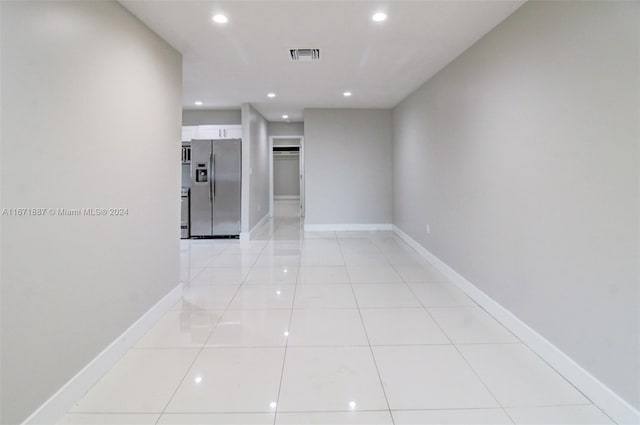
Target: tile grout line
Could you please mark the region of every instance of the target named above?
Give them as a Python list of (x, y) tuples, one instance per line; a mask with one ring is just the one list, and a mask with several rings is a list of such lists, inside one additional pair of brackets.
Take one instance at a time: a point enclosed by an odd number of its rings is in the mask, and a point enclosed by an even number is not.
[(415, 296), (422, 306), (423, 310), (427, 314), (442, 333), (450, 342), (450, 344), (467, 365), (486, 390), (491, 396), (503, 412), (509, 419), (513, 423), (515, 424), (515, 422), (508, 413), (478, 373), (471, 365), (448, 334), (445, 331), (437, 320), (433, 316), (429, 310), (422, 301), (415, 293), (409, 285), (405, 278), (402, 277), (394, 264), (392, 266), (402, 279), (405, 285), (412, 293)]
[[(250, 274), (255, 268), (259, 267), (258, 263), (263, 255), (267, 254), (267, 247), (271, 247), (275, 248), (274, 244), (280, 240), (276, 241), (274, 234), (281, 228), (277, 226), (272, 226), (271, 229), (272, 236), (269, 237), (259, 251), (253, 264), (248, 267), (248, 271), (242, 278), (239, 284), (230, 286), (237, 286), (229, 299), (225, 296), (228, 300), (225, 307), (217, 320), (211, 320), (214, 324), (206, 337), (204, 344), (199, 347), (142, 347), (140, 348), (132, 347), (132, 350), (143, 349), (152, 349), (156, 350), (169, 349), (186, 349), (196, 352), (195, 357), (191, 363), (187, 368), (185, 374), (177, 385), (170, 398), (161, 412), (154, 412), (150, 414), (159, 415), (155, 422), (157, 425), (163, 416), (170, 414), (195, 414), (199, 413), (206, 414), (252, 414), (256, 413), (273, 414), (273, 425), (277, 423), (279, 414), (292, 413), (292, 412), (299, 413), (340, 412), (347, 413), (364, 412), (368, 411), (375, 412), (388, 412), (392, 422), (394, 421), (393, 412), (400, 411), (442, 410), (440, 409), (401, 409), (391, 410), (384, 386), (373, 350), (374, 347), (384, 346), (391, 347), (406, 346), (410, 347), (423, 346), (443, 346), (452, 345), (485, 388), (497, 403), (497, 407), (461, 408), (455, 408), (449, 409), (462, 411), (472, 409), (477, 409), (496, 410), (500, 409), (513, 424), (515, 421), (507, 411), (507, 408), (532, 408), (555, 407), (584, 406), (594, 406), (608, 418), (604, 412), (587, 397), (583, 394), (586, 403), (556, 404), (513, 406), (504, 407), (496, 398), (475, 369), (471, 365), (467, 359), (460, 350), (466, 346), (481, 345), (513, 345), (518, 344), (530, 348), (516, 337), (516, 342), (479, 343), (455, 343), (431, 313), (431, 309), (464, 307), (462, 306), (451, 306), (427, 307), (428, 302), (423, 302), (416, 294), (410, 285), (418, 282), (408, 282), (399, 272), (399, 268), (406, 265), (399, 260), (399, 264), (395, 264), (391, 261), (392, 257), (397, 259), (400, 252), (395, 251), (387, 253), (381, 249), (388, 240), (395, 240), (394, 237), (379, 240), (375, 240), (375, 235), (363, 236), (356, 236), (356, 240), (369, 241), (384, 255), (386, 261), (399, 276), (400, 281), (396, 283), (403, 283), (418, 301), (419, 305), (415, 307), (377, 307), (381, 309), (414, 309), (421, 308), (433, 321), (450, 343), (432, 344), (390, 344), (372, 345), (364, 321), (362, 313), (362, 309), (359, 305), (355, 290), (358, 286), (351, 281), (348, 268), (342, 248), (347, 248), (348, 241), (351, 237), (338, 238), (337, 235), (334, 239), (341, 254), (348, 281), (361, 321), (367, 340), (367, 344), (359, 345), (346, 345), (349, 347), (369, 347), (383, 392), (387, 405), (387, 409), (369, 409), (356, 411), (347, 409), (343, 410), (299, 411), (283, 410), (279, 410), (281, 392), (283, 383), (284, 370), (288, 348), (301, 347), (328, 347), (324, 345), (312, 346), (300, 346), (290, 345), (288, 335), (284, 347), (284, 353), (275, 411), (264, 411), (214, 412), (210, 411), (202, 412), (166, 412), (168, 407), (178, 391), (185, 381), (197, 360), (198, 360), (203, 351), (208, 350), (235, 348), (263, 348), (266, 346), (235, 346), (207, 347), (207, 343), (215, 330), (219, 325), (224, 315), (231, 311), (248, 311), (255, 310), (276, 311), (286, 309), (267, 309), (263, 308), (259, 309), (232, 309), (231, 304), (240, 297), (239, 292), (251, 286), (259, 287), (264, 285), (253, 285), (246, 282)], [(294, 285), (290, 311), (288, 332), (290, 331), (293, 315), (296, 309), (294, 308), (295, 300), (301, 273), (303, 245), (299, 242), (300, 255), (298, 259), (298, 266)], [(72, 414), (95, 414), (93, 415), (119, 413), (148, 414), (148, 412), (112, 412), (76, 412)], [(224, 255), (228, 251), (235, 249), (236, 245), (225, 246), (220, 252), (209, 254), (212, 258), (220, 255)], [(207, 313), (212, 313), (219, 310), (212, 309), (192, 310), (184, 310), (181, 308), (179, 313), (192, 313), (196, 311), (201, 311)], [(216, 285), (211, 277), (211, 283), (204, 285), (195, 285), (204, 287), (215, 288)], [(203, 266), (194, 276), (189, 282), (208, 268)], [(238, 267), (242, 270), (244, 266), (242, 264), (239, 266), (220, 266), (222, 267), (233, 268)], [(483, 311), (487, 312), (473, 300), (473, 307), (478, 307)], [(557, 371), (542, 359), (541, 360), (549, 367), (557, 373)], [(562, 378), (575, 388), (575, 386), (560, 374)], [(402, 247), (402, 251), (410, 251), (411, 247), (408, 248)], [(328, 267), (322, 265), (306, 266), (309, 267)], [(334, 345), (331, 347), (345, 347), (345, 345)], [(248, 255), (255, 256), (254, 252), (249, 252)], [(333, 310), (333, 308), (321, 308), (327, 310)], [(351, 249), (358, 251), (356, 242), (356, 247)], [(289, 242), (288, 238), (281, 242)], [(272, 347), (282, 348), (282, 346), (270, 346)], [(445, 283), (450, 286), (450, 281)], [(436, 283), (434, 282), (423, 282), (426, 283)], [(289, 240), (294, 243), (294, 239)], [(430, 263), (420, 263), (426, 265)], [(533, 352), (538, 358), (537, 353)], [(251, 246), (247, 249), (251, 250)]]
[[(392, 412), (406, 412), (437, 411), (445, 410), (450, 411), (492, 410), (501, 410), (497, 407), (459, 407), (457, 408), (411, 408), (393, 409)], [(274, 413), (263, 411), (248, 411), (244, 412), (232, 411), (222, 411), (218, 412), (204, 411), (186, 411), (182, 412), (171, 412), (167, 414), (186, 415), (232, 415), (255, 414), (263, 414), (268, 415)], [(93, 412), (70, 412), (69, 415), (160, 415), (160, 412), (139, 412), (117, 411), (95, 411)], [(525, 406), (509, 406), (506, 408), (521, 409), (529, 409), (561, 407), (586, 407), (590, 406), (597, 407), (590, 403), (582, 404), (545, 404)], [(353, 410), (325, 410), (321, 411), (307, 410), (286, 410), (279, 413), (353, 413)], [(390, 412), (386, 409), (363, 409), (356, 412)]]
[[(452, 341), (453, 346), (496, 401), (507, 417), (514, 423), (516, 422), (507, 411), (507, 408), (500, 403), (462, 353), (457, 346), (462, 345), (505, 345), (509, 344), (516, 345), (521, 345), (525, 347), (529, 350), (562, 378), (585, 398), (590, 403), (582, 405), (590, 405), (594, 406), (608, 418), (615, 423), (612, 418), (608, 415), (588, 397), (571, 382), (540, 356), (498, 320), (482, 306), (466, 294), (465, 295), (473, 302), (472, 306), (481, 310), (494, 320), (516, 339), (516, 342), (484, 343), (455, 343)], [(423, 307), (442, 331), (444, 332), (429, 310), (431, 308), (453, 308), (456, 306), (441, 307), (443, 306), (428, 307), (419, 299), (409, 284), (418, 282), (405, 282), (412, 292), (418, 299)], [(406, 249), (421, 258), (420, 254), (416, 251), (403, 240), (394, 235), (394, 239), (398, 240), (401, 244), (405, 245)], [(431, 263), (427, 261), (427, 266), (434, 267)], [(444, 284), (451, 285), (451, 282), (447, 281)], [(396, 264), (392, 264), (395, 270)], [(564, 406), (562, 405), (554, 405), (557, 406)]]
[[(387, 406), (387, 411), (391, 419), (391, 423), (395, 425), (395, 420), (393, 416), (388, 398), (380, 372), (370, 340), (362, 315), (356, 295), (351, 280), (348, 269), (345, 261), (345, 269), (349, 280), (352, 293), (361, 322), (362, 327), (364, 332), (367, 339), (369, 351), (371, 355), (381, 387), (382, 392)], [(344, 262), (344, 257), (341, 245), (338, 237), (338, 247), (340, 251)]]
[[(389, 264), (398, 274), (402, 282), (397, 283), (403, 283), (417, 299), (420, 306), (414, 307), (378, 307), (383, 309), (396, 308), (422, 308), (426, 313), (434, 322), (450, 342), (449, 344), (402, 344), (401, 346), (429, 346), (452, 345), (458, 353), (491, 395), (497, 403), (502, 412), (514, 423), (513, 419), (506, 410), (507, 408), (502, 406), (466, 358), (458, 348), (467, 345), (499, 345), (518, 344), (523, 345), (528, 348), (529, 347), (516, 337), (517, 342), (485, 343), (465, 343), (457, 344), (453, 342), (449, 336), (435, 319), (430, 310), (432, 307), (427, 307), (409, 285), (417, 282), (408, 282), (399, 274), (398, 267), (404, 266), (404, 264), (396, 264), (392, 263), (389, 256), (377, 245), (377, 241), (368, 238), (362, 237), (363, 240), (371, 240), (373, 243), (383, 255)], [(253, 264), (249, 266), (249, 270), (244, 276), (228, 302), (226, 307), (220, 317), (215, 323), (208, 335), (203, 346), (202, 345), (191, 364), (188, 368), (186, 374), (178, 384), (162, 412), (153, 414), (159, 414), (156, 423), (166, 414), (166, 410), (171, 401), (189, 373), (202, 352), (206, 349), (245, 348), (257, 348), (265, 346), (259, 346), (249, 347), (245, 346), (231, 347), (207, 347), (206, 345), (212, 334), (219, 324), (222, 319), (223, 315), (230, 311), (259, 310), (272, 310), (270, 309), (230, 309), (231, 305), (237, 297), (242, 288), (250, 286), (246, 281), (249, 275), (258, 265), (259, 260), (265, 252), (267, 247), (278, 241), (271, 236), (270, 240), (264, 244), (259, 251)], [(355, 292), (357, 285), (351, 282), (346, 261), (342, 250), (341, 241), (350, 240), (347, 238), (337, 238), (336, 236), (335, 240), (340, 251), (353, 296), (358, 310), (363, 328), (369, 345), (352, 345), (355, 347), (369, 347), (375, 364), (379, 379), (382, 385), (381, 377), (373, 351), (373, 347), (384, 346), (384, 345), (371, 345), (368, 334), (357, 298)], [(290, 310), (289, 323), (289, 331), (291, 326), (294, 310), (293, 306), (295, 301), (297, 287), (299, 283), (302, 255), (299, 256), (298, 263), (298, 267), (296, 275), (294, 292)], [(587, 402), (579, 404), (558, 404), (531, 406), (509, 406), (509, 408), (524, 408), (564, 406), (593, 406), (600, 410), (599, 406), (595, 405), (585, 396)], [(280, 394), (282, 386), (286, 355), (289, 347), (288, 338), (287, 338), (283, 360), (277, 399), (277, 406), (279, 406), (280, 400)], [(375, 409), (363, 410), (357, 412), (369, 411), (384, 412), (389, 412), (392, 421), (394, 421), (393, 415), (384, 389), (384, 385), (382, 387), (387, 403), (387, 410), (379, 410)], [(176, 348), (181, 349), (185, 348), (196, 351), (198, 347), (191, 348), (187, 347), (143, 347), (140, 349), (174, 349)], [(273, 412), (201, 412), (204, 413), (235, 413), (239, 414), (248, 413), (262, 413), (269, 414)], [(94, 414), (117, 413), (126, 413), (124, 412), (78, 412), (78, 414)], [(277, 415), (280, 413), (288, 413), (292, 411), (281, 411), (275, 410), (273, 419), (274, 425), (277, 421)], [(221, 255), (236, 245), (227, 247), (217, 254), (211, 254), (212, 256)], [(441, 410), (439, 409), (396, 409), (396, 411), (410, 410)], [(464, 306), (441, 306), (432, 308), (454, 308)], [(199, 271), (194, 277), (201, 274), (207, 267), (203, 267)], [(353, 410), (338, 410), (334, 412), (353, 412)], [(477, 408), (480, 409), (498, 409), (495, 407)], [(472, 408), (454, 408), (453, 410), (463, 410)], [(205, 285), (209, 287), (215, 287), (214, 283)], [(475, 304), (473, 300), (474, 306), (479, 308), (484, 311), (482, 307)], [(394, 344), (386, 345), (393, 347), (400, 345)], [(307, 266), (310, 267), (328, 267), (326, 266)], [(222, 267), (234, 268), (234, 266), (224, 266)], [(204, 311), (212, 312), (213, 310), (205, 309)], [(172, 413), (188, 413), (186, 412), (169, 412)], [(301, 254), (303, 248), (299, 244)], [(272, 231), (279, 230), (276, 226)], [(321, 412), (331, 412), (326, 409)], [(143, 412), (132, 413), (135, 414), (143, 414)], [(245, 266), (241, 265), (236, 267), (242, 268)], [(323, 344), (317, 347), (325, 347)], [(283, 346), (271, 346), (280, 348)], [(545, 363), (555, 371), (552, 367), (545, 362)], [(408, 251), (404, 246), (403, 250)], [(436, 283), (434, 282), (423, 282), (426, 283)], [(187, 412), (191, 414), (197, 412)], [(331, 308), (322, 308), (325, 309), (333, 309)], [(333, 346), (340, 347), (343, 345)], [(136, 350), (136, 347), (131, 348)], [(255, 254), (249, 253), (253, 256)], [(449, 285), (451, 283), (445, 282)]]
[[(160, 420), (165, 413), (168, 406), (173, 399), (179, 387), (181, 386), (189, 372), (204, 349), (209, 338), (214, 330), (222, 319), (224, 312), (220, 316), (220, 317), (207, 336), (207, 337), (201, 347), (199, 348), (197, 353), (192, 361), (187, 368), (183, 376), (178, 383), (175, 388), (164, 407), (160, 413), (157, 420), (153, 423), (157, 425)], [(212, 282), (211, 284), (201, 286), (213, 286)], [(234, 294), (234, 297), (237, 292), (237, 288)], [(216, 253), (211, 256), (215, 257)], [(200, 272), (204, 272), (204, 268), (203, 270)], [(191, 280), (188, 282), (191, 283)], [(223, 250), (221, 253), (225, 251)]]
[[(480, 343), (470, 344), (431, 343), (418, 343), (412, 344), (406, 343), (404, 344), (371, 344), (371, 347), (427, 347), (450, 346), (454, 345), (463, 346), (492, 345), (523, 345), (516, 343), (500, 343), (484, 344)], [(289, 345), (290, 348), (329, 348), (352, 347), (369, 347), (367, 342), (362, 344), (324, 344), (320, 345), (316, 344), (304, 345)], [(203, 347), (208, 350), (222, 350), (230, 348), (238, 349), (245, 348), (281, 348), (285, 346), (281, 345), (229, 345), (227, 346), (219, 346)], [(166, 346), (162, 347), (138, 347), (130, 349), (132, 350), (177, 350), (182, 349), (195, 350), (199, 350), (201, 347), (175, 347)], [(591, 402), (586, 403), (573, 403), (576, 404), (591, 404)], [(349, 310), (353, 311), (358, 310), (355, 308)], [(245, 311), (243, 310), (230, 310), (233, 311)], [(259, 310), (262, 311), (269, 311), (267, 310)], [(559, 406), (565, 404), (559, 404)]]
[[(423, 310), (437, 327), (440, 331), (447, 339), (456, 351), (464, 361), (471, 369), (478, 379), (482, 384), (494, 400), (505, 414), (507, 414), (505, 410), (499, 402), (495, 396), (489, 389), (485, 383), (480, 377), (474, 369), (472, 368), (454, 343), (452, 339), (435, 319), (423, 302), (417, 295), (410, 286), (405, 278), (401, 274), (396, 266), (398, 266), (390, 262), (391, 266), (394, 270), (401, 278), (405, 286), (414, 296), (420, 304)], [(512, 422), (514, 421), (507, 415)]]
[[(287, 331), (289, 333), (285, 342), (284, 350), (284, 354), (282, 362), (281, 374), (276, 399), (276, 403), (273, 420), (273, 425), (276, 425), (280, 403), (280, 398), (282, 387), (287, 354), (289, 343), (289, 339), (291, 328), (294, 309), (293, 308), (295, 302), (302, 258), (303, 245), (299, 244), (299, 251), (298, 266), (296, 272), (296, 276), (292, 299), (288, 326)], [(302, 222), (302, 219), (299, 220)], [(273, 241), (273, 235), (272, 238)]]
[[(211, 336), (222, 320), (227, 311), (243, 285), (253, 266), (251, 266), (249, 271), (240, 284), (227, 304), (224, 310), (221, 314), (220, 317), (209, 333), (207, 338), (190, 364), (182, 378), (172, 393), (155, 423), (157, 425), (162, 417), (166, 412), (166, 410), (175, 396), (178, 390), (181, 386), (204, 350)], [(212, 282), (209, 286), (213, 288), (215, 284)], [(259, 255), (261, 254), (265, 247), (264, 246)], [(242, 265), (238, 266), (242, 269)]]

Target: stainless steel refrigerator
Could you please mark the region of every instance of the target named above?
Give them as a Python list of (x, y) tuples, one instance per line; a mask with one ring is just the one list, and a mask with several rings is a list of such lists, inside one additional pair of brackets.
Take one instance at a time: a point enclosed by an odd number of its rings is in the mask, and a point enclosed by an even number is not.
[(240, 232), (241, 202), (241, 140), (237, 139), (228, 140), (191, 140), (191, 200), (190, 211), (191, 237), (226, 237), (239, 236)]

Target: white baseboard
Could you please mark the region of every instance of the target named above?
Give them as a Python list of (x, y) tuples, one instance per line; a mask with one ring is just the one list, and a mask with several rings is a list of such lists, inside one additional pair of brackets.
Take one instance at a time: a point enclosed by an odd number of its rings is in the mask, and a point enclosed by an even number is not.
[(278, 196), (274, 196), (274, 200), (298, 200), (301, 198), (298, 196), (279, 195)]
[(383, 223), (376, 223), (372, 224), (304, 224), (304, 231), (389, 231), (393, 229), (393, 227), (391, 224)]
[(393, 230), (397, 235), (418, 253), (452, 281), (452, 283), (462, 290), (550, 365), (584, 394), (596, 405), (619, 424), (640, 424), (640, 412), (614, 392), (549, 341), (458, 273), (399, 228), (394, 225)]
[(180, 300), (182, 295), (182, 284), (179, 284), (158, 302), (91, 361), (23, 422), (23, 425), (40, 424), (50, 424), (55, 423), (71, 409), (91, 387), (115, 365), (129, 349), (133, 347), (143, 335), (156, 324), (158, 320)]
[(242, 241), (246, 241), (251, 239), (251, 237), (255, 235), (255, 234), (258, 230), (262, 226), (272, 217), (272, 212), (270, 211), (248, 232), (241, 232), (240, 237), (239, 239)]

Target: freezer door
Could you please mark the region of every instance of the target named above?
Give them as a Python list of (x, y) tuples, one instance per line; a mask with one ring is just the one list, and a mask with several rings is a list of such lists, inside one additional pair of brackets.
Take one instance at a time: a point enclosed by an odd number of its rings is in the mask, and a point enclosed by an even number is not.
[(234, 140), (213, 140), (213, 159), (214, 179), (213, 190), (214, 196), (213, 211), (213, 236), (235, 236), (240, 234), (241, 198), (241, 142), (238, 138)]
[(190, 207), (191, 227), (191, 236), (212, 236), (212, 201), (213, 197), (212, 190), (212, 142), (209, 140), (193, 140), (191, 144), (191, 203)]

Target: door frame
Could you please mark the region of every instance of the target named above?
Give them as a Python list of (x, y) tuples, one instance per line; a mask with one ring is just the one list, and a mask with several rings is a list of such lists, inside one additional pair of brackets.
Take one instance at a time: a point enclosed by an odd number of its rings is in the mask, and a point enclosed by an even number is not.
[(299, 191), (300, 195), (300, 216), (304, 218), (305, 206), (304, 186), (305, 182), (304, 157), (304, 135), (284, 135), (282, 136), (269, 136), (269, 195), (269, 216), (273, 218), (274, 206), (274, 186), (273, 177), (274, 173), (273, 154), (273, 139), (294, 139), (299, 140), (299, 163), (300, 171), (299, 169), (300, 189)]

